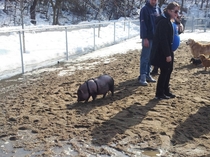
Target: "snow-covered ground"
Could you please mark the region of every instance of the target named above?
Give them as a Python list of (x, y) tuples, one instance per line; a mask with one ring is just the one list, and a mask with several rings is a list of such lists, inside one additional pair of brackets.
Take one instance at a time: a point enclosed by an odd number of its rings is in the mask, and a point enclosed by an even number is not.
[[(118, 44), (113, 45), (114, 38), (113, 35), (113, 23), (101, 28), (100, 37), (95, 34), (96, 38), (96, 51), (94, 51), (94, 42), (93, 37), (94, 35), (93, 28), (76, 30), (68, 32), (68, 43), (69, 61), (74, 61), (84, 59), (92, 58), (101, 57), (118, 53), (124, 53), (129, 50), (136, 49), (141, 49), (141, 41), (139, 35), (139, 26), (135, 24), (131, 24), (130, 35), (135, 37), (125, 40), (128, 36), (128, 32), (127, 27), (124, 32), (124, 22), (120, 22), (116, 25), (117, 29), (116, 34), (116, 39), (118, 39)], [(26, 53), (23, 53), (24, 67), (24, 72), (30, 71), (37, 68), (55, 64), (59, 61), (66, 61), (66, 44), (65, 31), (51, 31), (49, 32), (39, 32), (25, 33), (26, 45)], [(4, 79), (22, 73), (21, 65), (21, 58), (19, 37), (19, 33), (12, 33), (9, 35), (2, 35), (0, 39), (0, 60), (1, 64), (0, 69), (0, 79)], [(189, 38), (199, 41), (210, 41), (210, 31), (196, 30), (193, 32), (186, 30), (181, 36), (181, 41), (185, 41)]]
[[(58, 26), (53, 26), (47, 25), (42, 21), (44, 20), (37, 17), (38, 22), (37, 26), (26, 26), (24, 35), (25, 39), (25, 53), (21, 54), (21, 49), (24, 50), (20, 45), (21, 38), (24, 37), (18, 34), (21, 29), (21, 26), (17, 27), (6, 27), (0, 28), (0, 60), (1, 64), (0, 69), (0, 80), (3, 79), (8, 78), (17, 74), (24, 73), (39, 68), (55, 64), (59, 61), (67, 61), (67, 56), (69, 61), (75, 61), (79, 59), (83, 59), (99, 57), (110, 55), (116, 53), (123, 53), (133, 49), (141, 49), (141, 41), (139, 35), (140, 30), (139, 21), (128, 23), (124, 23), (125, 18), (121, 18), (114, 23), (114, 21), (104, 22), (103, 27), (99, 28), (97, 24), (95, 29), (89, 24), (97, 23), (97, 21), (86, 22), (82, 22), (79, 24), (87, 27), (78, 29), (79, 25), (70, 25), (65, 27), (68, 27), (66, 36), (65, 28), (55, 31)], [(191, 27), (188, 27), (182, 35), (181, 33), (181, 41), (191, 38), (200, 41), (210, 41), (210, 34), (209, 29), (205, 32), (196, 28), (192, 31)], [(188, 13), (183, 15), (190, 17), (203, 17), (205, 13), (201, 11), (197, 5), (193, 5), (189, 3), (183, 5), (189, 8)], [(4, 17), (0, 17), (3, 21)], [(53, 27), (54, 31), (51, 31)]]
[[(114, 40), (116, 44), (125, 40), (130, 37), (139, 36), (139, 25), (134, 23), (124, 23), (124, 20), (119, 19), (116, 23), (112, 22), (101, 28), (96, 27), (95, 29), (89, 26), (89, 28), (77, 29), (72, 29), (73, 26), (67, 28), (67, 35), (64, 27), (62, 30), (52, 31), (39, 31), (47, 28), (37, 28), (41, 30), (37, 30), (33, 28), (28, 29), (24, 34), (25, 38), (25, 53), (21, 53), (21, 48), (23, 51), (23, 47), (20, 46), (20, 38), (23, 35), (19, 35), (18, 30), (19, 28), (10, 28), (10, 32), (8, 35), (8, 29), (0, 29), (1, 36), (0, 41), (0, 60), (1, 64), (0, 69), (0, 79), (8, 78), (9, 77), (24, 72), (30, 71), (37, 68), (55, 64), (59, 61), (66, 61), (67, 57), (67, 50), (69, 60), (73, 60), (79, 56), (92, 52), (95, 50), (103, 48), (114, 44)], [(107, 56), (111, 52), (106, 52)], [(83, 23), (82, 25), (88, 25)], [(22, 64), (24, 68), (22, 69)]]

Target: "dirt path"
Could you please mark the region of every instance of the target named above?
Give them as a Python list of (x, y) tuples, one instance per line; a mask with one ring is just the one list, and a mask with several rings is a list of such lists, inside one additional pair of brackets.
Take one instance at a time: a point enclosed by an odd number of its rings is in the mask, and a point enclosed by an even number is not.
[[(156, 83), (149, 84), (148, 88), (139, 86), (137, 79), (139, 72), (139, 50), (134, 51), (123, 54), (118, 54), (107, 58), (91, 60), (75, 64), (71, 63), (59, 64), (37, 74), (34, 72), (30, 75), (16, 77), (0, 82), (1, 91), (0, 98), (0, 141), (1, 146), (0, 151), (1, 156), (21, 153), (30, 156), (36, 155), (45, 156), (60, 154), (60, 156), (87, 156), (88, 154), (94, 156), (141, 156), (154, 156), (158, 152), (163, 156), (190, 156), (188, 157), (210, 155), (210, 97), (209, 93), (210, 85), (210, 68), (206, 73), (201, 65), (196, 67), (189, 63), (191, 56), (189, 49), (185, 44), (182, 44), (175, 54), (175, 65), (171, 80), (171, 86), (172, 92), (178, 96), (174, 99), (158, 101), (153, 99), (156, 87)], [(76, 92), (80, 84), (90, 78), (96, 77), (105, 73), (111, 75), (115, 81), (115, 94), (113, 98), (110, 93), (104, 100), (99, 95), (95, 102), (82, 103), (76, 103), (77, 97)]]

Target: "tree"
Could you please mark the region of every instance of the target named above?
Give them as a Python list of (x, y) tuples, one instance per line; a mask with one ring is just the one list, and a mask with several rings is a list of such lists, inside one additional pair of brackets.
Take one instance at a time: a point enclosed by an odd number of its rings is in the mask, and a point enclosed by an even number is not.
[(209, 5), (209, 0), (206, 0), (206, 8), (209, 8), (208, 3)]
[(30, 8), (30, 13), (31, 23), (35, 25), (36, 25), (36, 13), (35, 15), (36, 11), (36, 7), (37, 3), (38, 0), (34, 0), (33, 3)]
[(184, 2), (184, 0), (181, 0), (181, 5), (180, 14), (182, 14)]
[(168, 1), (166, 0), (158, 0), (159, 5), (160, 7)]
[(53, 9), (53, 23), (51, 24), (56, 25), (60, 24), (59, 23), (58, 18), (59, 20), (59, 15), (61, 6), (62, 0), (50, 0), (51, 5)]

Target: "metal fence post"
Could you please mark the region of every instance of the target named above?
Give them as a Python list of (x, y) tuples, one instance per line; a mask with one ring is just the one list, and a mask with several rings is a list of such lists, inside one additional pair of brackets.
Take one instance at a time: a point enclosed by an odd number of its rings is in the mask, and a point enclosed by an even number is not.
[(130, 37), (130, 19), (128, 22), (128, 40)]
[(206, 32), (207, 26), (207, 22), (208, 20), (209, 19), (205, 18), (205, 23), (204, 28), (204, 32)]
[(93, 26), (93, 30), (94, 40), (94, 52), (95, 50), (95, 23)]
[(22, 43), (21, 35), (21, 31), (19, 31), (19, 37), (20, 45), (21, 59), (22, 73), (23, 75), (24, 73), (24, 69), (23, 56)]
[(68, 36), (67, 27), (65, 27), (65, 31), (66, 41), (66, 59), (68, 60), (69, 59), (68, 52)]
[(114, 22), (114, 43), (115, 45), (115, 41), (116, 31), (116, 22)]
[(123, 24), (124, 22), (124, 28), (123, 26), (125, 32), (125, 18), (124, 21)]
[(194, 15), (192, 18), (192, 33), (194, 30)]
[(101, 25), (99, 20), (98, 29), (98, 39), (100, 37), (100, 33)]

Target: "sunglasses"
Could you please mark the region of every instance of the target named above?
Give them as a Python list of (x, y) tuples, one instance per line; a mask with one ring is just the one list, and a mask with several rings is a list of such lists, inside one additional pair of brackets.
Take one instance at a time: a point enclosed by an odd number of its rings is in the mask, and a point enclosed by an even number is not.
[(176, 14), (180, 13), (179, 12), (179, 10), (170, 10)]

